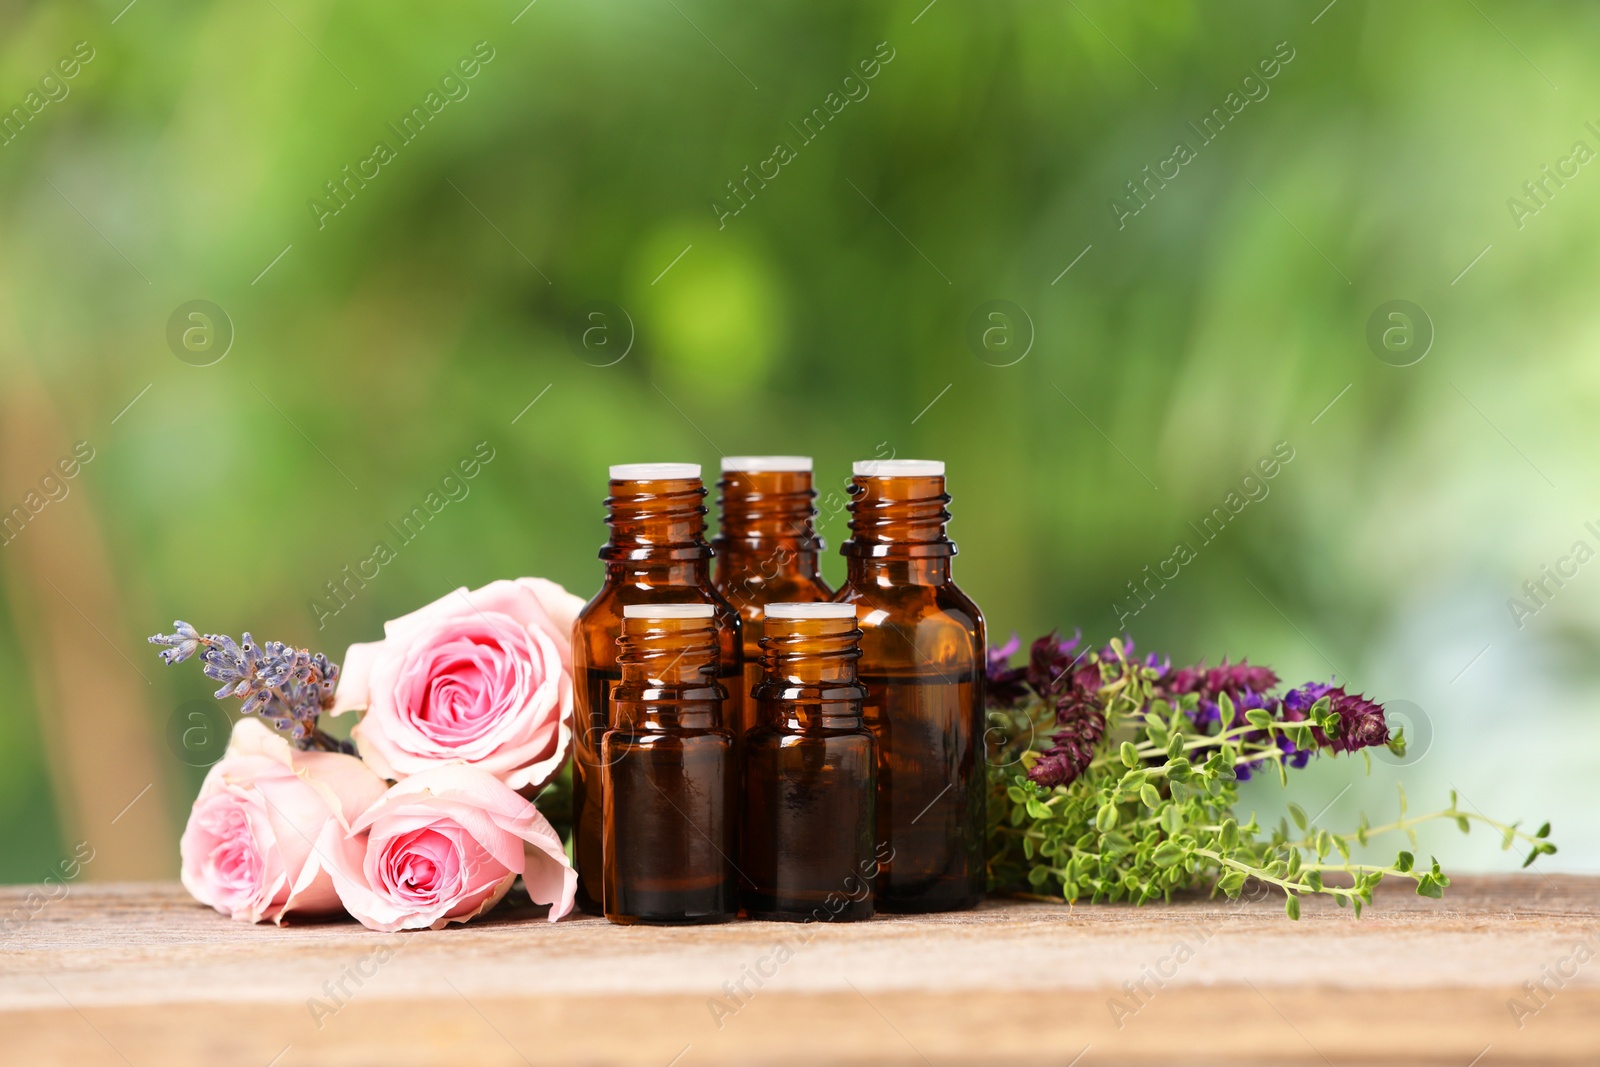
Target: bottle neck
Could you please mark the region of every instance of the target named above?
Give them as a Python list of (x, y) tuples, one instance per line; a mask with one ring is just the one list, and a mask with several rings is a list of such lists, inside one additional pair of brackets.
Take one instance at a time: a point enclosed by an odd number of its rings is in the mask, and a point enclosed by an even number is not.
[(946, 507), (951, 498), (944, 490), (944, 476), (867, 476), (857, 475), (851, 487), (850, 520), (851, 537), (840, 549), (849, 560), (852, 574), (859, 560), (946, 560), (957, 552), (955, 543), (946, 536), (945, 526), (950, 517)]
[(814, 686), (854, 683), (857, 679), (857, 663), (861, 654), (859, 644), (862, 634), (854, 618), (834, 619), (793, 619), (768, 616), (760, 643), (762, 654), (763, 681), (793, 686)]
[(610, 484), (611, 495), (607, 498), (609, 539), (598, 555), (609, 564), (619, 562), (658, 564), (703, 561), (710, 559), (710, 549), (705, 540), (706, 491), (699, 478), (651, 480), (613, 480)]
[(712, 619), (671, 619), (625, 618), (618, 642), (621, 679), (613, 692), (617, 713), (614, 724), (620, 728), (651, 732), (712, 728), (721, 721), (721, 703), (728, 693), (715, 681), (718, 669), (718, 637)]
[(811, 471), (725, 471), (719, 485), (720, 530), (713, 542), (718, 554), (770, 555), (776, 548), (787, 548), (791, 554), (816, 556), (824, 547), (813, 526), (815, 493)]

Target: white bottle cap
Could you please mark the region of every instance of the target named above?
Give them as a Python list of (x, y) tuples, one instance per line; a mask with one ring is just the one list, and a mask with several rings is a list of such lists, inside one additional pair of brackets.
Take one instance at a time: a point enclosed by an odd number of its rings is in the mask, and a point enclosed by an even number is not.
[(701, 468), (700, 464), (680, 463), (638, 463), (632, 464), (613, 465), (609, 469), (609, 478), (614, 481), (647, 481), (697, 479), (701, 477)]
[(853, 464), (852, 471), (856, 477), (922, 477), (943, 476), (945, 472), (945, 465), (943, 461), (886, 459), (880, 460), (857, 461)]
[(811, 472), (813, 468), (813, 459), (808, 456), (731, 456), (721, 458), (721, 471), (726, 472)]
[(809, 602), (805, 603), (776, 603), (765, 605), (763, 609), (766, 616), (770, 618), (789, 619), (852, 619), (856, 617), (856, 610), (854, 604), (844, 603)]
[(712, 618), (714, 611), (713, 605), (701, 603), (664, 603), (662, 604), (637, 604), (625, 605), (623, 609), (624, 618), (668, 619), (691, 619)]

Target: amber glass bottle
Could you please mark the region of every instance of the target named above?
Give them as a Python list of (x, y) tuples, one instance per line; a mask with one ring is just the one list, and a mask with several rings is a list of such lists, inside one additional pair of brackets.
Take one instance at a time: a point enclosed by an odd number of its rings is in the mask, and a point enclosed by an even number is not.
[(727, 689), (717, 681), (719, 638), (709, 603), (626, 605), (619, 651), (621, 679), (612, 691), (612, 725), (603, 737), (601, 759), (604, 788), (605, 914), (613, 923), (690, 924), (727, 921), (738, 913), (734, 851), (735, 801), (731, 735), (721, 722)]
[(755, 689), (756, 723), (744, 741), (744, 819), (740, 868), (750, 882), (743, 899), (750, 918), (792, 921), (855, 921), (873, 916), (873, 888), (880, 866), (875, 851), (876, 743), (862, 716), (866, 690), (855, 678), (860, 638), (853, 605), (812, 603), (768, 604), (762, 647), (763, 679)]
[(851, 538), (841, 547), (848, 564), (847, 581), (836, 599), (855, 606), (862, 633), (859, 677), (867, 690), (866, 719), (878, 742), (877, 839), (889, 854), (877, 881), (878, 910), (901, 912), (946, 911), (975, 906), (986, 890), (984, 699), (985, 630), (980, 610), (950, 579), (950, 560), (957, 548), (944, 532), (948, 518), (943, 462), (886, 460), (858, 463), (853, 467)]
[(810, 456), (740, 456), (721, 459), (722, 479), (719, 483), (720, 531), (712, 542), (715, 558), (715, 584), (718, 592), (739, 612), (743, 625), (745, 692), (742, 721), (729, 720), (737, 741), (754, 723), (754, 706), (748, 695), (761, 680), (762, 605), (769, 602), (821, 602), (831, 600), (834, 594), (821, 577), (818, 560), (824, 546), (813, 525), (815, 494)]
[[(573, 831), (578, 905), (596, 915), (603, 910), (604, 858), (603, 799), (599, 760), (603, 734), (609, 725), (610, 695), (620, 676), (617, 657), (625, 604), (696, 601), (712, 605), (718, 638), (720, 671), (731, 690), (742, 683), (742, 650), (739, 616), (712, 588), (709, 571), (710, 548), (704, 538), (705, 492), (697, 464), (663, 463), (613, 466), (607, 503), (610, 538), (599, 554), (605, 565), (605, 583), (577, 617), (573, 643), (575, 686), (573, 793)], [(738, 702), (737, 692), (730, 698), (730, 708)]]

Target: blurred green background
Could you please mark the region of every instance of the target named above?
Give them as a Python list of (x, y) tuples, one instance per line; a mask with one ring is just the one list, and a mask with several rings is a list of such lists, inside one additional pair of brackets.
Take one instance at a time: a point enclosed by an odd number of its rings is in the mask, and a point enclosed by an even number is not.
[[(984, 606), (995, 638), (1077, 626), (1098, 642), (1120, 628), (1180, 661), (1247, 655), (1297, 682), (1334, 675), (1410, 715), (1414, 750), (1404, 766), (1324, 760), (1295, 777), (1295, 796), (1331, 826), (1390, 815), (1401, 778), (1418, 808), (1455, 789), (1496, 817), (1554, 820), (1562, 851), (1541, 869), (1600, 867), (1595, 669), (1600, 563), (1576, 562), (1575, 541), (1598, 549), (1600, 269), (1600, 75), (1591, 58), (1600, 9), (1576, 3), (969, 3), (746, 5), (713, 0), (437, 4), (104, 2), (8, 5), (0, 25), (0, 172), (0, 513), (25, 508), (0, 550), (0, 880), (39, 881), (83, 840), (97, 850), (84, 878), (174, 877), (177, 833), (202, 773), (173, 738), (214, 728), (197, 668), (165, 669), (142, 639), (174, 620), (341, 653), (392, 618), (457, 587), (525, 573), (594, 591), (607, 464), (765, 452), (814, 454), (825, 499), (857, 459), (889, 454), (947, 460), (961, 584)], [(403, 547), (389, 531), (483, 441), (494, 458)], [(1423, 845), (1459, 870), (1515, 867), (1489, 839), (1442, 836)], [(382, 539), (397, 556), (341, 604), (327, 592)], [(1135, 617), (1129, 586), (1165, 565), (1182, 541), (1195, 553)], [(1523, 614), (1508, 603), (1548, 565), (1569, 572)], [(1233, 490), (1247, 502), (1209, 542), (1198, 531)], [(1281, 442), (1294, 456), (1269, 482), (1240, 483)], [(1273, 814), (1283, 792), (1258, 780), (1247, 799)], [(837, 547), (846, 516), (825, 507), (823, 533)], [(415, 106), (428, 121), (409, 141), (396, 132)]]

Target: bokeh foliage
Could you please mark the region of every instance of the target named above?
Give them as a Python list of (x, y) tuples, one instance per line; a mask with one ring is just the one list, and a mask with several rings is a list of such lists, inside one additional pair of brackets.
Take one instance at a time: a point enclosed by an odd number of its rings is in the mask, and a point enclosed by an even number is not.
[[(962, 585), (986, 608), (995, 635), (1079, 626), (1096, 642), (1115, 632), (1128, 585), (1189, 538), (1199, 552), (1129, 625), (1138, 644), (1190, 660), (1248, 653), (1297, 681), (1333, 674), (1379, 698), (1413, 700), (1430, 720), (1432, 751), (1337, 798), (1345, 768), (1307, 771), (1307, 789), (1350, 813), (1402, 771), (1414, 794), (1452, 782), (1497, 815), (1554, 818), (1570, 865), (1592, 864), (1600, 834), (1561, 826), (1600, 799), (1579, 753), (1600, 739), (1593, 689), (1600, 573), (1582, 571), (1519, 630), (1504, 603), (1600, 519), (1596, 266), (1600, 179), (1586, 166), (1519, 228), (1506, 203), (1600, 124), (1591, 50), (1600, 12), (1581, 4), (1180, 3), (743, 5), (716, 0), (433, 4), (172, 4), (43, 3), (0, 13), (0, 107), (19, 101), (81, 40), (96, 56), (0, 153), (0, 373), (40, 376), (70, 438), (94, 441), (99, 454), (61, 508), (85, 509), (111, 550), (123, 617), (95, 623), (153, 677), (143, 714), (156, 741), (173, 707), (205, 692), (200, 678), (160, 670), (139, 640), (176, 618), (341, 653), (394, 617), (455, 587), (526, 572), (592, 592), (607, 463), (769, 452), (813, 453), (824, 494), (844, 483), (850, 460), (886, 452), (948, 461)], [(53, 716), (32, 697), (29, 574), (3, 569), (0, 879), (41, 878), (66, 848), (43, 754)], [(320, 630), (314, 602), (483, 440), (496, 458)], [(1295, 58), (1122, 229), (1109, 203), (1240, 85), (1284, 41)], [(1396, 297), (1426, 308), (1438, 337), (1420, 364), (1394, 368), (1367, 349), (1367, 316)], [(227, 358), (199, 368), (176, 359), (164, 335), (172, 309), (198, 297), (222, 306), (237, 333)], [(1014, 366), (981, 360), (966, 340), (974, 308), (1001, 298), (1027, 311), (1036, 339)], [(601, 368), (572, 347), (573, 322), (595, 300), (625, 308), (636, 335), (626, 359)], [(1191, 530), (1280, 441), (1296, 457), (1215, 541), (1201, 547)], [(482, 40), (495, 56), (410, 144), (386, 131)], [(397, 155), (320, 228), (308, 203), (386, 137)], [(809, 144), (793, 132), (883, 41), (894, 56)], [(782, 141), (797, 155), (723, 227), (709, 203)], [(177, 826), (200, 772), (169, 760), (171, 820)], [(128, 671), (108, 646), (85, 644), (82, 670)], [(837, 546), (845, 516), (827, 512), (823, 532)], [(22, 536), (50, 536), (48, 510)], [(7, 509), (29, 486), (0, 484)]]

